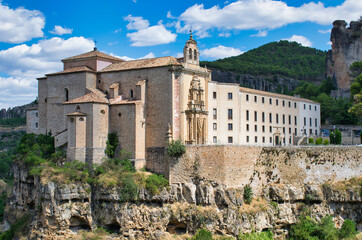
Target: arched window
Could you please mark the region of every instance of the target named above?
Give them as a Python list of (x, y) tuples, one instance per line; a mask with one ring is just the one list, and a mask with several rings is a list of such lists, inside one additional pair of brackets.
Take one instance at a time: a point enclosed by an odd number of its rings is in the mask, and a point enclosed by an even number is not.
[(133, 98), (134, 96), (132, 88), (130, 91), (130, 98)]
[(198, 51), (194, 50), (194, 60), (197, 60), (197, 52)]
[(192, 59), (192, 49), (189, 49), (189, 59)]
[(65, 101), (69, 101), (69, 92), (67, 88), (65, 88), (64, 91), (65, 97)]
[(76, 111), (80, 111), (80, 106), (78, 105), (77, 104)]

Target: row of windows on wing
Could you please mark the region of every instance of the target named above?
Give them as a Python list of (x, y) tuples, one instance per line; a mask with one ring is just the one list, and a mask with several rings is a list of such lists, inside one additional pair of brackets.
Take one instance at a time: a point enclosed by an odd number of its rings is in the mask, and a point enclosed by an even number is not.
[[(227, 98), (228, 100), (232, 100), (233, 98), (233, 94), (232, 92), (228, 92), (228, 96)], [(213, 99), (216, 99), (217, 97), (217, 92), (213, 92)], [(258, 101), (258, 97), (256, 96), (254, 96), (254, 102), (257, 103)], [(279, 103), (279, 99), (275, 99), (275, 103), (278, 107)], [(261, 100), (264, 105), (265, 102), (265, 97), (261, 97)], [(282, 100), (282, 106), (284, 106), (286, 105), (286, 101), (284, 100)], [(246, 94), (246, 101), (249, 101), (249, 96), (250, 95)], [(272, 105), (272, 98), (269, 98), (269, 104)], [(288, 101), (288, 107), (291, 108), (291, 101)], [(294, 102), (294, 108), (297, 108), (297, 104), (298, 103)], [(312, 105), (309, 105), (309, 110), (313, 109), (312, 108)], [(315, 110), (316, 112), (317, 110), (317, 106), (314, 106)], [(304, 109), (306, 109), (306, 104), (304, 104)]]
[[(228, 143), (233, 143), (233, 138), (232, 136), (228, 136)], [(213, 143), (217, 143), (217, 136), (213, 136)], [(254, 139), (254, 143), (258, 143), (258, 136), (255, 136)], [(249, 136), (246, 136), (246, 143), (249, 143), (250, 141), (250, 140)], [(269, 137), (269, 143), (273, 144), (273, 138), (271, 137)], [(266, 140), (265, 136), (264, 135), (262, 138), (262, 143), (266, 143), (265, 139)], [(293, 143), (292, 142), (292, 138), (290, 135), (289, 140), (289, 144)], [(282, 141), (283, 143), (284, 144), (286, 143), (285, 139), (284, 137)]]

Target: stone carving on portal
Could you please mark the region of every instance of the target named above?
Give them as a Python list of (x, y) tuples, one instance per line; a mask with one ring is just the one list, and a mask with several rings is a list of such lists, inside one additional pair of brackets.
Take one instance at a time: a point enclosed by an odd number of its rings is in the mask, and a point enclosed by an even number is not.
[(188, 100), (187, 110), (185, 111), (186, 115), (187, 123), (187, 135), (186, 144), (206, 144), (206, 118), (208, 114), (206, 110), (204, 98), (205, 98), (204, 90), (201, 86), (200, 81), (197, 76), (194, 76), (191, 82), (189, 91)]

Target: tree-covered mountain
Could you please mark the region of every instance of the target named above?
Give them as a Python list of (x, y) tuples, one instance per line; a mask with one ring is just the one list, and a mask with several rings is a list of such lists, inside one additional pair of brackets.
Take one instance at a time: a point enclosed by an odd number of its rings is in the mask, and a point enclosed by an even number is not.
[(242, 74), (248, 74), (256, 76), (277, 76), (309, 81), (320, 81), (324, 79), (326, 70), (326, 51), (319, 50), (314, 48), (305, 47), (298, 43), (286, 41), (281, 41), (277, 42), (272, 42), (251, 50), (240, 55), (214, 61), (204, 61), (200, 63), (201, 67), (205, 65), (210, 68)]

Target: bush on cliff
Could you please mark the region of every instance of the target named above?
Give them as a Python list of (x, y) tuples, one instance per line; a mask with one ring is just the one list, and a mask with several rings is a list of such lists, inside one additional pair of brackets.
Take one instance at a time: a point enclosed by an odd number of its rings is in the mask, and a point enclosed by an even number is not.
[(246, 185), (245, 187), (244, 185), (244, 189), (243, 198), (245, 203), (250, 204), (252, 200), (253, 196), (252, 187), (251, 189), (250, 185)]
[(213, 238), (212, 233), (209, 231), (205, 229), (201, 229), (200, 231), (199, 229), (195, 236), (190, 239), (192, 240), (212, 240)]
[(168, 180), (167, 180), (162, 176), (164, 175), (151, 174), (146, 180), (146, 185), (145, 183), (146, 188), (150, 193), (154, 194), (158, 194), (163, 188), (168, 186), (169, 184)]
[(273, 240), (273, 233), (269, 230), (265, 232), (257, 233), (255, 232), (242, 234), (242, 233), (239, 234), (237, 239), (240, 240)]
[(180, 140), (174, 141), (173, 139), (172, 142), (170, 142), (167, 148), (167, 150), (168, 156), (178, 158), (182, 156), (186, 151), (186, 148), (184, 144), (182, 144)]

